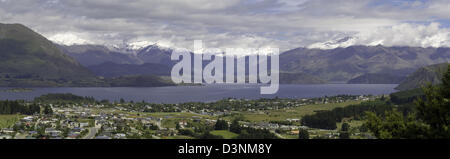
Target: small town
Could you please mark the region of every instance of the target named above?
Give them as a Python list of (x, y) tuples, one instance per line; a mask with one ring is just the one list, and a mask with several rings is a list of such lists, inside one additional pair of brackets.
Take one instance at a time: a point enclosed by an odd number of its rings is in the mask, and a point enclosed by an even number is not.
[[(309, 129), (312, 134), (321, 134), (321, 137), (332, 138), (338, 138), (339, 132), (335, 130), (312, 129), (302, 125), (300, 115), (283, 115), (282, 111), (288, 113), (302, 107), (314, 106), (318, 107), (339, 104), (355, 104), (365, 101), (375, 100), (376, 96), (350, 96), (346, 95), (320, 98), (300, 99), (264, 99), (254, 100), (228, 99), (210, 103), (157, 104), (153, 104), (142, 102), (136, 103), (132, 101), (126, 103), (122, 98), (120, 102), (98, 101), (88, 97), (81, 97), (70, 94), (49, 94), (35, 99), (32, 103), (23, 101), (24, 105), (38, 105), (40, 111), (30, 115), (23, 114), (7, 115), (9, 119), (2, 119), (5, 124), (1, 124), (0, 139), (183, 139), (206, 138), (235, 138), (239, 136), (238, 131), (231, 130), (237, 125), (240, 129), (248, 129), (265, 131), (277, 138), (297, 138), (300, 129)], [(220, 122), (225, 126), (219, 126)]]

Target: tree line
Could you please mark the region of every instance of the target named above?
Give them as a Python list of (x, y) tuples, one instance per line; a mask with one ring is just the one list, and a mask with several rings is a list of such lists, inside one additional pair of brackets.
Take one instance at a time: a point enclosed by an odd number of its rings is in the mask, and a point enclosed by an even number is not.
[(384, 139), (400, 139), (404, 138), (413, 139), (450, 139), (450, 65), (447, 71), (443, 76), (441, 85), (433, 86), (430, 84), (422, 88), (425, 97), (415, 99), (414, 102), (415, 107), (412, 112), (406, 114), (406, 115), (397, 109), (389, 111), (383, 116), (368, 112), (367, 115), (366, 124), (368, 128), (377, 138)]
[(247, 127), (243, 127), (239, 124), (239, 120), (233, 120), (231, 124), (228, 124), (228, 122), (224, 120), (219, 119), (213, 127), (209, 127), (197, 129), (194, 132), (190, 129), (180, 129), (179, 131), (181, 135), (191, 136), (200, 139), (220, 139), (224, 138), (222, 136), (214, 135), (209, 132), (212, 130), (227, 130), (234, 133), (238, 134), (237, 139), (275, 139), (279, 138), (277, 136), (266, 129), (259, 129)]
[(40, 113), (40, 106), (36, 105), (37, 104), (25, 105), (24, 104), (17, 101), (11, 101), (5, 100), (7, 101), (0, 101), (0, 114), (21, 114), (32, 115), (36, 113)]
[(366, 110), (367, 111), (373, 112), (377, 114), (384, 114), (385, 111), (392, 110), (394, 106), (383, 100), (378, 100), (372, 101), (365, 102), (355, 105), (351, 105), (347, 107), (341, 108), (336, 108), (332, 110), (326, 111), (320, 111), (315, 114), (311, 115), (307, 115), (303, 117), (301, 121), (302, 125), (309, 126), (307, 127), (315, 128), (333, 130), (337, 128), (336, 122), (341, 122), (343, 118), (352, 117), (357, 120), (362, 118), (365, 114)]
[(94, 103), (97, 101), (92, 97), (85, 97), (79, 96), (69, 93), (60, 94), (58, 93), (51, 93), (49, 94), (43, 95), (34, 99), (35, 102), (52, 103)]

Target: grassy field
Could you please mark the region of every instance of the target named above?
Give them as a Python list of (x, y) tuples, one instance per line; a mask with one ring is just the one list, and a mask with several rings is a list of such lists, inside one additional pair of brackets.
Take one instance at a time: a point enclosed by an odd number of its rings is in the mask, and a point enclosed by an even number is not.
[(285, 138), (283, 139), (297, 139), (300, 137), (298, 135), (286, 134), (279, 134), (283, 137)]
[(289, 109), (276, 110), (261, 112), (246, 112), (240, 113), (246, 118), (244, 119), (253, 122), (258, 122), (263, 121), (267, 122), (272, 121), (284, 121), (287, 119), (291, 119), (295, 118), (300, 119), (304, 116), (306, 115), (310, 115), (315, 113), (315, 111), (324, 110), (331, 110), (335, 108), (341, 107), (345, 107), (354, 104), (358, 104), (362, 102), (360, 101), (352, 101), (348, 102), (338, 103), (323, 104), (307, 105)]
[(85, 122), (89, 123), (89, 127), (94, 127), (95, 126), (95, 122), (94, 119), (80, 119), (77, 121), (84, 123)]
[(161, 125), (162, 127), (167, 128), (176, 128), (176, 123), (177, 123), (182, 119), (164, 119), (163, 121), (162, 119)]
[(164, 137), (161, 139), (194, 139), (194, 137), (189, 136), (177, 135), (179, 136), (174, 136)]
[[(352, 121), (348, 121), (346, 122), (350, 125), (350, 129), (359, 127), (364, 124), (365, 121), (357, 120), (350, 120)], [(337, 122), (337, 130), (340, 130), (342, 126), (343, 122), (339, 122), (338, 124)]]
[(308, 130), (309, 134), (310, 134), (310, 138), (313, 138), (319, 136), (324, 136), (328, 134), (332, 133), (334, 134), (339, 132), (336, 130), (326, 130), (312, 129), (313, 130)]
[(200, 118), (211, 118), (210, 116), (194, 114), (195, 113), (183, 112), (157, 112), (153, 113), (141, 112), (133, 112), (121, 111), (116, 110), (111, 112), (125, 114), (127, 118), (141, 118), (150, 117), (161, 118), (163, 119), (161, 124), (163, 124), (160, 126), (167, 128), (174, 128), (176, 127), (176, 123), (182, 120), (189, 119), (193, 119), (194, 115)]
[(0, 128), (5, 128), (12, 127), (16, 122), (20, 120), (20, 118), (25, 117), (22, 115), (0, 115)]
[[(115, 113), (120, 113), (127, 114), (127, 117), (131, 118), (146, 117), (167, 118), (165, 117), (174, 118), (191, 118), (195, 116), (205, 118), (209, 118), (209, 116), (204, 115), (200, 115), (187, 112), (157, 112), (153, 113), (139, 112), (135, 112), (119, 111), (115, 111)], [(139, 113), (139, 117), (138, 115)]]
[(225, 130), (217, 130), (209, 132), (214, 135), (221, 136), (225, 139), (232, 139), (237, 137), (238, 135), (238, 134)]
[(170, 113), (158, 112), (156, 113), (146, 113), (145, 115), (153, 117), (158, 117), (162, 118), (166, 117), (179, 118), (192, 118), (193, 116), (202, 117), (207, 117), (203, 115), (201, 115), (185, 112), (178, 112)]

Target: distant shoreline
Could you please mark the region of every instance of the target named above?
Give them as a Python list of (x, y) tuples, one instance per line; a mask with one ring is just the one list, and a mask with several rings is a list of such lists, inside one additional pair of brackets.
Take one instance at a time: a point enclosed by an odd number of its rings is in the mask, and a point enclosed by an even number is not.
[[(46, 94), (53, 93), (71, 93), (80, 96), (84, 96), (93, 97), (99, 100), (104, 100), (117, 101), (122, 98), (128, 101), (145, 101), (149, 103), (160, 103), (173, 104), (189, 102), (210, 102), (230, 98), (243, 99), (280, 98), (303, 98), (320, 97), (338, 95), (376, 95), (389, 94), (397, 91), (393, 89), (398, 85), (392, 84), (313, 84), (309, 85), (305, 84), (300, 85), (292, 84), (281, 84), (279, 93), (271, 95), (261, 95), (259, 90), (261, 85), (255, 84), (238, 85), (236, 84), (218, 84), (212, 85), (209, 84), (200, 86), (176, 86), (154, 87), (39, 87), (41, 88), (34, 87), (32, 92), (13, 93), (0, 91), (0, 100), (32, 100), (36, 97)], [(5, 87), (0, 87), (0, 89), (9, 89)]]
[(31, 92), (35, 90), (31, 88), (26, 88), (28, 87), (24, 88), (20, 87), (21, 88), (17, 87), (3, 87), (8, 89), (0, 90), (2, 92), (20, 93), (25, 92)]

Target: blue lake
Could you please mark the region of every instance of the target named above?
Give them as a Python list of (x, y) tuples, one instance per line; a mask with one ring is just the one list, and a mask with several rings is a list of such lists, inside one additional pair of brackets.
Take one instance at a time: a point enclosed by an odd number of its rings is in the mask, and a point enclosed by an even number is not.
[[(33, 92), (21, 92), (17, 93), (13, 92), (0, 91), (0, 99), (3, 100), (7, 99), (12, 100), (20, 99), (31, 100), (41, 95), (51, 93), (70, 93), (82, 96), (92, 96), (98, 100), (107, 99), (111, 101), (118, 101), (122, 98), (128, 101), (140, 101), (144, 100), (153, 103), (172, 103), (195, 102), (210, 102), (228, 98), (250, 99), (269, 98), (273, 98), (277, 97), (284, 98), (304, 98), (330, 96), (343, 94), (354, 95), (366, 95), (370, 94), (374, 95), (389, 94), (395, 91), (396, 84), (331, 84), (309, 85), (281, 85), (277, 94), (269, 95), (260, 95), (260, 89), (261, 85), (252, 85), (222, 84), (218, 85), (193, 86), (154, 87), (69, 87), (47, 88), (33, 88)], [(0, 90), (5, 90), (10, 88), (0, 88)]]

